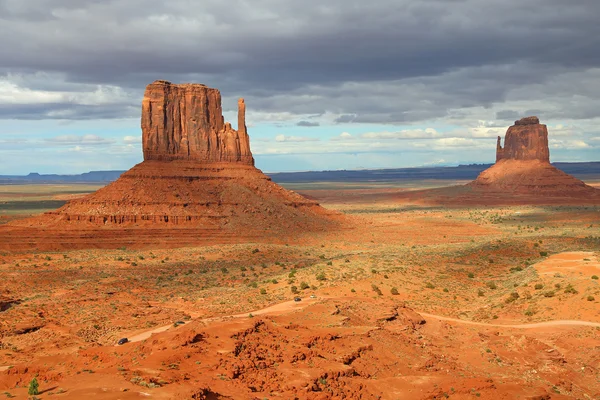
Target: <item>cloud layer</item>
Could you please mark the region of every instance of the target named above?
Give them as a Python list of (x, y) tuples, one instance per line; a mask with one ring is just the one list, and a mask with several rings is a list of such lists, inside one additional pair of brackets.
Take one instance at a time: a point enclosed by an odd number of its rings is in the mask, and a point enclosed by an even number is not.
[[(399, 138), (398, 147), (407, 150), (424, 140), (445, 147), (463, 149), (465, 161), (471, 158), (468, 152), (475, 144), (489, 146), (497, 131), (488, 134), (489, 129), (504, 128), (519, 117), (535, 114), (551, 126), (572, 126), (579, 136), (569, 139), (556, 137), (555, 147), (568, 146), (582, 150), (581, 155), (598, 145), (600, 112), (600, 29), (600, 3), (595, 0), (487, 0), (382, 0), (375, 2), (349, 0), (316, 1), (245, 0), (192, 2), (185, 0), (90, 0), (0, 0), (0, 35), (6, 39), (0, 49), (0, 140), (13, 141), (30, 132), (13, 129), (16, 121), (49, 121), (44, 144), (62, 146), (60, 126), (71, 121), (117, 121), (111, 133), (94, 133), (100, 139), (69, 143), (85, 148), (105, 142), (135, 144), (139, 135), (139, 105), (145, 85), (156, 79), (202, 82), (222, 90), (225, 110), (233, 113), (238, 96), (247, 98), (249, 123), (258, 153), (270, 139), (270, 152), (287, 153), (293, 146), (298, 155), (315, 147), (337, 146), (340, 151), (359, 144), (371, 146)], [(422, 160), (422, 164), (447, 157), (438, 154)]]

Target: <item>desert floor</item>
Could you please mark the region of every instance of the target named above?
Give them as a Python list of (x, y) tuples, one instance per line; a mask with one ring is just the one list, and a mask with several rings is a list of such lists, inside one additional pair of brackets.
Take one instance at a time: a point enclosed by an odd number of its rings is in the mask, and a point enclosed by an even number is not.
[[(289, 187), (321, 202), (324, 207), (343, 213), (348, 225), (336, 231), (315, 234), (276, 244), (263, 242), (172, 248), (161, 247), (98, 249), (52, 252), (0, 252), (0, 397), (27, 398), (27, 386), (35, 375), (40, 385), (39, 399), (187, 399), (568, 399), (600, 399), (600, 206), (528, 206), (448, 208), (396, 202), (390, 192), (439, 186), (439, 182), (387, 185), (303, 184)], [(0, 186), (0, 223), (56, 207), (66, 200), (96, 189), (90, 185)], [(128, 338), (131, 342), (118, 346), (120, 338)]]

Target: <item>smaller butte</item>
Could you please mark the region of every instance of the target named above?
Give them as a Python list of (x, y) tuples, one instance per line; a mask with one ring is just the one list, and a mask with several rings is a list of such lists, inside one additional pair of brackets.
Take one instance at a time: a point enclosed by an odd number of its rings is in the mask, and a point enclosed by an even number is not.
[(600, 204), (600, 190), (587, 185), (582, 181), (558, 169), (550, 164), (547, 126), (540, 123), (538, 117), (532, 116), (517, 121), (507, 129), (502, 147), (502, 138), (498, 137), (496, 149), (496, 163), (484, 171), (472, 182), (466, 185), (402, 193), (397, 196), (397, 200), (406, 200), (413, 202), (446, 205), (517, 205), (538, 204), (542, 205), (565, 204), (571, 205), (586, 204)]

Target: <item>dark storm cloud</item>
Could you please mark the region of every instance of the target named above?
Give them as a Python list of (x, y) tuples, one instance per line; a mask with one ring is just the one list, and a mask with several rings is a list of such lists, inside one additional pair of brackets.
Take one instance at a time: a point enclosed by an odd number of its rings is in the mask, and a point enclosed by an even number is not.
[[(600, 26), (597, 22), (600, 5), (596, 0), (492, 0), (484, 2), (477, 0), (381, 0), (374, 2), (351, 0), (307, 0), (302, 2), (273, 0), (237, 1), (206, 0), (201, 2), (145, 0), (110, 1), (48, 0), (0, 0), (0, 36), (20, 40), (5, 40), (0, 49), (0, 73), (20, 87), (34, 90), (78, 92), (88, 85), (110, 85), (118, 87), (138, 103), (145, 85), (156, 79), (202, 82), (221, 89), (225, 96), (250, 98), (254, 109), (270, 112), (321, 113), (326, 111), (353, 116), (352, 122), (404, 122), (446, 117), (449, 110), (480, 105), (486, 107), (505, 100), (507, 91), (521, 85), (542, 84), (567, 71), (582, 71), (600, 66)], [(63, 107), (75, 110), (65, 118), (101, 118), (127, 116), (130, 111), (105, 103), (81, 107), (65, 101)], [(14, 101), (6, 103), (0, 114), (1, 118), (48, 118), (60, 104), (44, 104), (28, 107)], [(597, 116), (600, 112), (596, 109), (580, 113), (577, 117)], [(51, 82), (44, 74), (61, 77)], [(318, 101), (305, 99), (308, 92)]]

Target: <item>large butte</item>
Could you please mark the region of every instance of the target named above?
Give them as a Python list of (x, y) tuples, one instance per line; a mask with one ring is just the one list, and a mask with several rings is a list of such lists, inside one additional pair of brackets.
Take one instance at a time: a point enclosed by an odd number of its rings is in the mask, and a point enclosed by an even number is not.
[[(147, 86), (142, 104), (141, 126), (144, 161), (123, 174), (118, 180), (83, 198), (71, 201), (61, 208), (37, 217), (15, 222), (0, 228), (0, 238), (7, 235), (18, 239), (20, 234), (23, 242), (20, 246), (42, 248), (87, 247), (116, 247), (124, 245), (150, 245), (156, 242), (170, 242), (178, 246), (207, 242), (234, 242), (265, 239), (274, 237), (281, 240), (311, 232), (327, 230), (337, 225), (338, 216), (320, 207), (318, 203), (279, 186), (255, 167), (245, 121), (245, 104), (242, 98), (238, 103), (238, 130), (233, 129), (223, 118), (220, 91), (200, 84), (175, 84), (165, 81), (157, 81)], [(7, 246), (14, 248), (18, 245), (11, 238)], [(17, 230), (27, 226), (27, 232)]]

